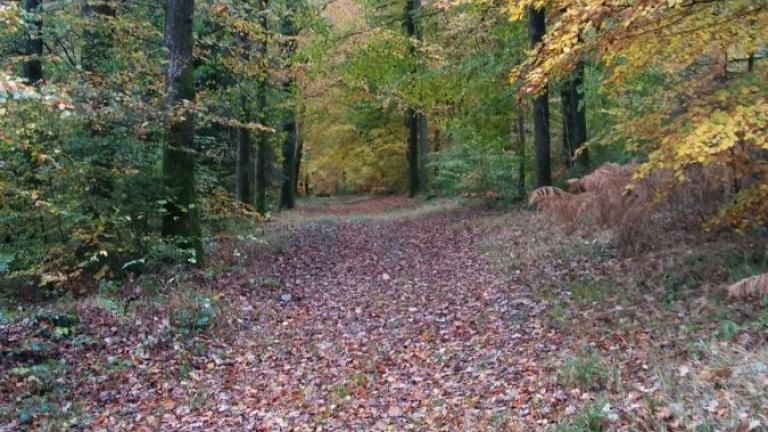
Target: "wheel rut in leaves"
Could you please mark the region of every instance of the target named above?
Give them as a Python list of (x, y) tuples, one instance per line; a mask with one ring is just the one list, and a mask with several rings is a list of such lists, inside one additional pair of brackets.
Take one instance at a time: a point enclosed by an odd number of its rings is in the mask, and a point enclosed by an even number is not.
[(262, 308), (250, 345), (243, 349), (241, 366), (235, 379), (240, 395), (232, 397), (248, 408), (251, 425), (267, 429), (313, 430), (318, 424), (334, 430), (400, 430), (410, 425), (417, 430), (454, 430), (498, 425), (526, 415), (518, 409), (529, 385), (540, 379), (535, 358), (557, 348), (547, 344), (536, 315), (537, 308), (475, 251), (477, 233), (470, 212), (449, 212), (408, 219), (313, 223), (297, 232), (290, 247), (274, 257), (270, 269), (282, 282), (282, 291), (290, 293), (293, 300)]

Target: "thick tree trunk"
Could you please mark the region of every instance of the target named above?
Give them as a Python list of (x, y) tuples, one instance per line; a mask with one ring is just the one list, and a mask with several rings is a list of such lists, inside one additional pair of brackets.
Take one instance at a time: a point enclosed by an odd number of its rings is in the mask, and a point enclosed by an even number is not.
[[(550, 140), (549, 113), (549, 101), (547, 88), (545, 89), (534, 99), (533, 108), (534, 134), (536, 187), (552, 185), (551, 170)], [(535, 46), (542, 41), (545, 33), (545, 13), (544, 9), (539, 9), (531, 8), (529, 12), (529, 33), (532, 46)]]
[(163, 167), (164, 183), (171, 195), (166, 207), (166, 214), (163, 219), (162, 234), (168, 237), (180, 237), (196, 251), (197, 264), (201, 264), (203, 257), (201, 233), (196, 202), (195, 189), (194, 134), (195, 130), (194, 113), (184, 109), (185, 101), (195, 101), (195, 88), (193, 58), (193, 26), (194, 0), (167, 0), (165, 22), (165, 42), (168, 58), (166, 78), (167, 139), (163, 159)]
[(25, 53), (29, 58), (23, 63), (22, 70), (22, 74), (30, 84), (38, 84), (43, 78), (42, 64), (41, 61), (43, 49), (42, 30), (42, 0), (23, 0), (22, 6), (28, 18), (27, 19), (26, 25), (29, 30)]
[[(269, 154), (269, 137), (265, 131), (259, 131), (258, 136), (256, 178), (256, 208), (259, 213), (263, 215), (267, 214), (267, 197), (268, 177), (267, 173)], [(259, 78), (257, 92), (257, 106), (258, 120), (260, 124), (265, 124), (266, 117), (265, 112), (267, 108), (267, 100), (266, 96), (267, 86), (267, 76), (266, 72), (267, 60), (267, 42), (265, 38), (264, 40), (259, 41), (257, 50), (259, 55), (259, 61), (261, 65), (262, 74)], [(268, 7), (268, 0), (261, 0), (259, 3), (260, 12), (258, 21), (263, 31), (263, 37), (266, 37), (268, 30), (266, 17), (265, 13)]]
[[(427, 134), (427, 119), (426, 114), (410, 106), (406, 111), (406, 125), (408, 129), (407, 151), (408, 165), (408, 182), (409, 196), (413, 197), (424, 191), (427, 184), (426, 172)], [(406, 4), (404, 16), (404, 24), (406, 35), (419, 41), (423, 39), (418, 16), (421, 9), (421, 0), (406, 0)], [(416, 50), (412, 43), (408, 51), (415, 56)]]

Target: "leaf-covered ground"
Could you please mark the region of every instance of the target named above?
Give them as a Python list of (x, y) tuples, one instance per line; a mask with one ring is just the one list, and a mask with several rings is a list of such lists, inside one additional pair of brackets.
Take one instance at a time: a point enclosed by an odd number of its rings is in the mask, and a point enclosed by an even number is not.
[[(548, 231), (541, 219), (526, 212), (503, 214), (448, 203), (420, 204), (395, 197), (306, 205), (297, 213), (282, 216), (266, 227), (277, 243), (265, 246), (262, 237), (219, 242), (221, 270), (166, 276), (153, 298), (148, 287), (122, 287), (125, 304), (101, 295), (73, 302), (77, 323), (68, 323), (65, 316), (40, 314), (0, 326), (0, 347), (3, 351), (0, 414), (6, 423), (0, 430), (34, 429), (141, 430), (307, 430), (399, 431), (404, 430), (545, 430), (574, 419), (573, 431), (626, 430), (633, 424), (640, 430), (684, 430), (695, 422), (685, 404), (700, 402), (665, 399), (654, 370), (653, 350), (665, 349), (680, 367), (670, 373), (675, 377), (748, 375), (758, 381), (757, 401), (768, 380), (764, 369), (748, 369), (764, 360), (754, 351), (766, 334), (736, 326), (728, 338), (750, 337), (754, 362), (726, 370), (691, 362), (675, 340), (684, 331), (676, 327), (693, 311), (708, 308), (706, 299), (685, 309), (661, 308), (655, 299), (624, 307), (615, 297), (616, 280), (603, 287), (601, 280), (628, 264), (593, 244), (567, 251), (530, 242), (536, 238), (568, 243)], [(736, 412), (716, 396), (701, 402), (703, 416), (709, 409), (748, 427), (763, 423), (766, 412)], [(721, 326), (717, 321), (683, 335), (686, 340), (701, 339)], [(599, 429), (576, 425), (585, 406)], [(728, 342), (735, 349), (746, 345)]]

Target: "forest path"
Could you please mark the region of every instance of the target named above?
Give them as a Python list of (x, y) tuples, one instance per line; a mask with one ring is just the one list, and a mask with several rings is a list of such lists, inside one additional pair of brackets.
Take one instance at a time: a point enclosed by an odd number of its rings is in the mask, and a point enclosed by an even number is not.
[[(246, 308), (253, 308), (254, 324), (245, 344), (237, 349), (226, 383), (214, 378), (206, 405), (213, 404), (210, 410), (203, 407), (179, 420), (188, 425), (271, 430), (413, 430), (509, 430), (517, 422), (530, 430), (536, 424), (526, 423), (528, 388), (540, 388), (537, 358), (558, 348), (548, 343), (536, 314), (541, 310), (476, 252), (480, 230), (472, 222), (483, 213), (457, 209), (420, 213), (398, 198), (352, 201), (340, 206), (303, 208), (303, 214), (347, 215), (337, 219), (321, 218), (298, 229), (288, 247), (268, 262), (254, 263), (253, 273), (269, 272), (281, 281), (270, 302), (255, 298)], [(399, 208), (401, 203), (405, 209), (374, 217), (360, 216), (368, 210), (382, 211), (382, 207)]]

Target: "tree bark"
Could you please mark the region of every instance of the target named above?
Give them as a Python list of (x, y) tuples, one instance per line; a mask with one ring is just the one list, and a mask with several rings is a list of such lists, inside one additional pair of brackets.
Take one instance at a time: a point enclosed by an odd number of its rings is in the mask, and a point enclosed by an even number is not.
[(26, 46), (25, 54), (30, 57), (23, 63), (22, 70), (22, 74), (30, 84), (38, 84), (43, 78), (42, 64), (41, 61), (43, 49), (42, 30), (42, 0), (23, 0), (23, 9), (28, 17), (25, 23), (29, 31)]
[[(262, 75), (258, 78), (257, 94), (256, 98), (257, 102), (257, 117), (260, 124), (265, 124), (266, 117), (265, 112), (267, 108), (267, 100), (266, 96), (267, 86), (267, 75), (266, 71), (267, 63), (267, 42), (266, 37), (268, 30), (267, 21), (265, 13), (268, 7), (268, 0), (262, 0), (258, 3), (260, 12), (258, 21), (263, 31), (262, 37), (265, 39), (259, 41), (257, 48)], [(256, 208), (259, 213), (263, 215), (267, 214), (267, 186), (268, 177), (267, 173), (269, 153), (269, 137), (265, 131), (259, 131), (258, 136), (256, 178)]]
[[(296, 195), (300, 194), (299, 188), (301, 169), (303, 154), (304, 135), (303, 134), (304, 124), (303, 115), (303, 107), (299, 114), (297, 121), (296, 128), (297, 138), (296, 155), (294, 175), (294, 190)], [(305, 195), (306, 193), (306, 187), (305, 189)]]
[(563, 155), (566, 166), (570, 168), (576, 166), (583, 170), (589, 169), (589, 156), (587, 150), (577, 151), (587, 142), (587, 135), (586, 114), (582, 95), (580, 91), (583, 82), (584, 66), (581, 62), (576, 67), (571, 75), (563, 84), (561, 88), (561, 97), (563, 117)]
[(289, 118), (283, 126), (283, 130), (286, 134), (283, 143), (282, 151), (283, 153), (283, 175), (281, 191), (281, 200), (280, 207), (284, 209), (293, 209), (295, 206), (295, 179), (297, 136), (296, 124), (293, 111), (288, 114)]
[(426, 113), (420, 112), (418, 115), (418, 170), (419, 190), (423, 192), (427, 190), (428, 182), (427, 183), (428, 148), (428, 125)]
[(197, 263), (202, 264), (203, 256), (201, 232), (198, 216), (195, 188), (194, 134), (195, 130), (194, 113), (184, 108), (186, 104), (195, 100), (195, 88), (193, 58), (193, 26), (194, 0), (167, 0), (165, 19), (165, 46), (167, 50), (168, 62), (166, 69), (166, 82), (167, 138), (163, 158), (163, 169), (164, 183), (170, 194), (170, 198), (165, 207), (166, 213), (163, 219), (162, 232), (165, 237), (180, 237), (187, 246), (195, 250)]
[(237, 136), (238, 144), (237, 149), (236, 172), (236, 198), (241, 202), (249, 205), (253, 205), (255, 200), (255, 163), (250, 130), (243, 127), (237, 127)]
[[(408, 171), (408, 184), (409, 196), (413, 197), (424, 191), (427, 183), (426, 172), (427, 132), (427, 115), (414, 107), (409, 107), (406, 111), (406, 124), (408, 131), (407, 147)], [(421, 9), (421, 0), (406, 0), (406, 4), (404, 16), (404, 24), (406, 35), (418, 41), (423, 39), (418, 16)], [(412, 43), (409, 48), (410, 55), (415, 55), (416, 48)]]
[[(537, 187), (547, 186), (552, 184), (551, 171), (550, 138), (549, 116), (549, 99), (546, 87), (534, 100), (533, 107), (535, 163), (536, 183)], [(545, 32), (545, 9), (539, 9), (531, 8), (529, 12), (529, 33), (532, 46), (534, 47), (543, 40)]]
[[(289, 104), (283, 128), (285, 135), (282, 147), (283, 158), (281, 192), (280, 208), (285, 209), (293, 209), (295, 205), (296, 173), (297, 144), (298, 136), (296, 114), (293, 104)], [(291, 67), (291, 59), (294, 54), (296, 46), (293, 39), (298, 33), (291, 16), (295, 11), (295, 4), (291, 2), (288, 12), (283, 19), (281, 33), (288, 39), (283, 45), (282, 56), (287, 65), (288, 77), (283, 87), (284, 95), (291, 100), (294, 92), (294, 82)]]
[[(255, 205), (256, 162), (251, 137), (251, 132), (246, 126), (241, 126), (237, 128), (237, 147), (235, 176), (236, 180), (236, 198), (241, 202), (250, 205)], [(241, 118), (243, 123), (250, 123), (252, 119), (252, 108), (243, 85), (244, 78), (240, 78), (239, 83)], [(237, 39), (239, 47), (242, 51), (240, 58), (245, 65), (251, 61), (250, 52), (251, 47), (245, 34), (238, 34)]]

